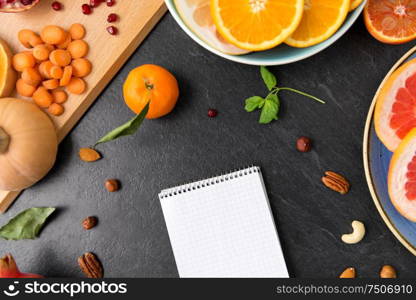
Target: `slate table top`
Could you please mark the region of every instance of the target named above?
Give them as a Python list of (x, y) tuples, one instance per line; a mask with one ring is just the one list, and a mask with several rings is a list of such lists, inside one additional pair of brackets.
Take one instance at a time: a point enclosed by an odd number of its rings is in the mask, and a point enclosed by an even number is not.
[[(161, 189), (253, 164), (261, 167), (291, 277), (304, 278), (336, 278), (345, 267), (355, 266), (360, 277), (377, 277), (381, 264), (395, 265), (400, 277), (416, 276), (416, 259), (397, 241), (379, 216), (368, 191), (362, 161), (362, 143), (365, 120), (373, 96), (386, 72), (414, 43), (397, 46), (381, 44), (368, 34), (361, 19), (334, 45), (313, 57), (289, 65), (272, 67), (280, 85), (293, 87), (313, 94), (326, 100), (327, 104), (323, 105), (294, 94), (281, 94), (282, 110), (279, 120), (267, 125), (258, 124), (258, 113), (246, 113), (243, 108), (243, 100), (247, 97), (266, 93), (257, 67), (233, 63), (211, 54), (192, 41), (167, 14), (112, 81), (93, 106), (61, 145), (57, 163), (51, 173), (37, 185), (24, 192), (6, 214), (0, 216), (1, 224), (24, 209), (35, 206), (54, 206), (59, 209), (37, 240), (1, 241), (0, 253), (12, 252), (22, 270), (39, 273), (49, 277), (83, 277), (77, 265), (76, 258), (88, 250), (96, 253), (103, 263), (106, 277), (178, 277), (176, 267), (157, 194)], [(172, 71), (180, 82), (181, 96), (175, 111), (163, 119), (146, 121), (137, 135), (99, 146), (105, 158), (93, 164), (80, 162), (77, 154), (80, 147), (91, 145), (106, 132), (134, 116), (123, 103), (121, 92), (123, 82), (130, 70), (145, 63), (159, 64)], [(319, 180), (326, 169), (343, 173), (353, 185), (348, 195), (342, 196), (325, 188)], [(340, 235), (351, 230), (350, 224), (355, 218), (366, 223), (367, 233), (365, 239), (356, 246), (341, 243)], [(311, 153), (298, 153), (295, 148), (296, 139), (304, 134), (315, 141)], [(123, 188), (117, 193), (108, 193), (102, 185), (107, 178), (119, 178)], [(85, 232), (81, 225), (82, 220), (89, 215), (97, 216), (100, 222), (96, 228)], [(216, 108), (220, 114), (214, 120), (207, 117), (208, 108)]]

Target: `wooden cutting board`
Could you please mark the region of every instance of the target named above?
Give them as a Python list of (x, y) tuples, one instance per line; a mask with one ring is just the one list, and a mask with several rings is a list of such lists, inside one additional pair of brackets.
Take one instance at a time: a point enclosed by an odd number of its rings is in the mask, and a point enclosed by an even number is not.
[[(84, 15), (81, 10), (81, 5), (89, 1), (60, 0), (64, 7), (61, 11), (55, 11), (51, 9), (51, 0), (41, 0), (37, 6), (27, 12), (14, 14), (0, 14), (0, 38), (6, 41), (15, 53), (24, 49), (17, 40), (18, 31), (25, 28), (38, 32), (46, 25), (53, 24), (61, 26), (67, 30), (72, 23), (80, 23), (84, 25), (87, 31), (85, 39), (90, 44), (90, 51), (87, 57), (93, 64), (93, 72), (85, 79), (88, 85), (88, 90), (82, 95), (71, 95), (65, 105), (65, 112), (63, 116), (53, 118), (57, 128), (59, 142), (63, 139), (75, 125), (105, 87), (160, 19), (167, 10), (163, 0), (118, 0), (113, 7), (108, 7), (105, 3), (94, 9), (93, 13), (89, 15)], [(4, 213), (21, 192), (0, 191), (0, 213)], [(111, 12), (119, 15), (119, 21), (112, 24), (119, 29), (119, 35), (112, 36), (106, 30), (107, 24), (107, 17)]]

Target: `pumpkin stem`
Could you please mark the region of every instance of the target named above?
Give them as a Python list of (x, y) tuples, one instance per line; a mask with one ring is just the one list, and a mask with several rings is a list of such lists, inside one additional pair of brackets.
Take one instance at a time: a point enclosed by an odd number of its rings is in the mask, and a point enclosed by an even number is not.
[(0, 127), (0, 154), (5, 153), (8, 149), (9, 144), (10, 142), (10, 138), (8, 134), (6, 133), (4, 129)]

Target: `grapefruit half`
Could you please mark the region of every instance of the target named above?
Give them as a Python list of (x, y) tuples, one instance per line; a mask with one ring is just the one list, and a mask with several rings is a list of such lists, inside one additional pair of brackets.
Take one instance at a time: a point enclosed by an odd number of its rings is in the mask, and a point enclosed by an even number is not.
[(374, 118), (375, 129), (378, 137), (389, 150), (394, 152), (402, 140), (410, 130), (416, 127), (416, 58), (403, 65), (391, 74), (381, 89), (377, 98), (376, 103)]
[(412, 129), (402, 141), (394, 153), (390, 163), (388, 175), (388, 189), (390, 198), (393, 204), (400, 214), (411, 221), (416, 223), (416, 129)]

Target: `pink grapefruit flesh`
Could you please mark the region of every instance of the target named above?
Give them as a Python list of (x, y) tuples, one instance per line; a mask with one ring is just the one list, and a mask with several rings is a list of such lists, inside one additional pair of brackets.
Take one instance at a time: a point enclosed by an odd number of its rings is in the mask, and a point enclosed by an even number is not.
[(396, 70), (387, 80), (381, 89), (377, 98), (374, 118), (375, 128), (378, 137), (389, 150), (394, 152), (403, 138), (407, 135), (409, 131), (416, 127), (416, 58), (406, 63)]
[(416, 222), (416, 128), (411, 130), (401, 142), (394, 153), (390, 163), (388, 175), (388, 188), (390, 199), (397, 210), (406, 218), (413, 222)]

